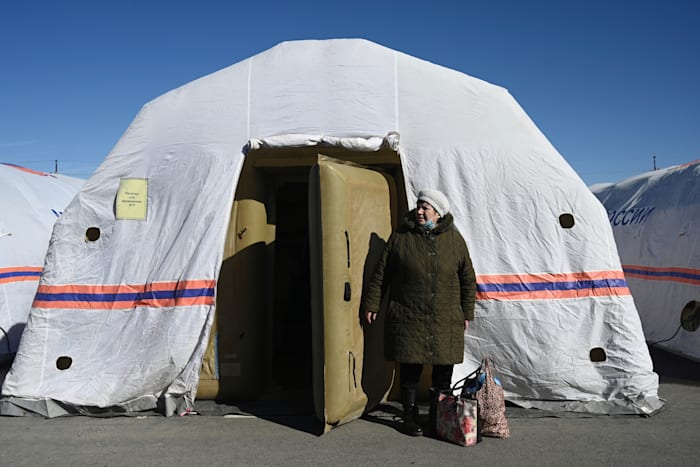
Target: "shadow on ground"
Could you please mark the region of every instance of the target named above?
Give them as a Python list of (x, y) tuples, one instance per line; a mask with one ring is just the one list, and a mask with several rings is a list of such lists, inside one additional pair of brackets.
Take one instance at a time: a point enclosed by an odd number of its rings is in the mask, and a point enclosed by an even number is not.
[(700, 385), (700, 362), (690, 360), (654, 347), (649, 347), (650, 354), (654, 365), (654, 370), (659, 376), (661, 382), (686, 382), (692, 385)]
[(316, 418), (312, 401), (308, 392), (299, 392), (289, 391), (285, 392), (268, 393), (256, 401), (226, 401), (196, 400), (195, 405), (195, 412), (200, 415), (208, 416), (241, 417), (255, 417), (301, 431), (316, 435), (323, 434), (323, 424)]
[[(240, 417), (253, 416), (311, 434), (320, 435), (323, 431), (323, 426), (314, 415), (313, 402), (293, 394), (283, 396), (277, 395), (252, 402), (229, 403), (220, 401), (196, 401), (195, 411), (202, 415)], [(654, 370), (659, 376), (661, 382), (670, 382), (700, 386), (700, 362), (690, 360), (651, 346), (649, 350), (653, 361)], [(382, 403), (361, 417), (365, 420), (390, 427), (401, 432), (402, 414), (400, 403), (396, 402)], [(506, 418), (541, 418), (545, 417), (572, 418), (611, 417), (607, 415), (566, 412), (554, 412), (536, 409), (526, 409), (507, 403)], [(427, 414), (427, 403), (420, 403), (421, 414)], [(639, 415), (611, 415), (617, 417), (638, 417)]]

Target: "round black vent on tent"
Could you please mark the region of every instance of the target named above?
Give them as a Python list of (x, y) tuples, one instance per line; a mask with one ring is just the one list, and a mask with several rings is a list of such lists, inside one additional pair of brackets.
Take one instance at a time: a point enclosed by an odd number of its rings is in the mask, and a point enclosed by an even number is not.
[(72, 364), (72, 358), (68, 356), (61, 356), (56, 360), (56, 365), (57, 369), (61, 370), (65, 370), (69, 368)]
[(681, 313), (681, 327), (687, 331), (693, 332), (697, 330), (700, 326), (700, 302), (696, 301), (691, 301), (686, 304)]
[(566, 229), (572, 228), (574, 226), (575, 222), (574, 217), (572, 214), (568, 213), (564, 213), (559, 216), (559, 222), (561, 226), (562, 227)]
[(89, 227), (86, 231), (86, 240), (92, 242), (97, 241), (100, 237), (100, 229), (97, 227)]
[(589, 355), (591, 361), (594, 362), (602, 362), (606, 360), (606, 355), (605, 350), (599, 347), (596, 347), (591, 349)]

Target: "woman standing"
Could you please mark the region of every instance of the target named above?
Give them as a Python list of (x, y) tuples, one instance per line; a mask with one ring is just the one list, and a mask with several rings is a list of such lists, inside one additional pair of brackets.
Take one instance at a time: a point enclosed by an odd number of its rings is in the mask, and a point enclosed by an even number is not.
[(391, 235), (364, 298), (363, 308), (369, 325), (376, 320), (383, 292), (389, 293), (389, 303), (386, 313), (385, 358), (400, 363), (400, 379), (404, 417), (404, 431), (411, 436), (423, 435), (423, 428), (419, 425), (416, 396), (423, 365), (433, 365), (430, 395), (429, 427), (434, 432), (439, 391), (450, 387), (454, 363), (462, 363), (464, 352), (464, 335), (474, 317), (476, 279), (467, 245), (454, 225), (447, 198), (439, 190), (423, 190), (419, 193), (416, 208), (407, 214), (400, 229)]

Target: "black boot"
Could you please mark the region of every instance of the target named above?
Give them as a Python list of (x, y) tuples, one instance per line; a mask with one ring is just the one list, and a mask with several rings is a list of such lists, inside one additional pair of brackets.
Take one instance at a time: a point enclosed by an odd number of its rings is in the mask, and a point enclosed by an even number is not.
[(403, 388), (402, 401), (403, 404), (404, 432), (411, 436), (423, 436), (423, 430), (418, 421), (419, 412), (416, 403), (416, 396), (417, 390), (414, 388)]
[(430, 388), (429, 393), (429, 406), (428, 423), (424, 430), (430, 435), (433, 436), (437, 436), (437, 410), (439, 394), (438, 390), (434, 388)]

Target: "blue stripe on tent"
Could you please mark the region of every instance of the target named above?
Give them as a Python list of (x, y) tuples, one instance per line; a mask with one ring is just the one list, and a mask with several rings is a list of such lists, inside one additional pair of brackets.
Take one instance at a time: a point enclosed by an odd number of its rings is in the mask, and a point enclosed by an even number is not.
[(0, 273), (0, 279), (8, 278), (13, 277), (40, 277), (42, 273), (41, 271), (15, 271), (11, 272)]
[(214, 297), (214, 288), (198, 288), (196, 289), (185, 289), (165, 291), (156, 291), (133, 293), (100, 294), (78, 293), (37, 293), (34, 299), (40, 301), (64, 301), (87, 302), (103, 302), (134, 301), (168, 299), (203, 297)]
[(670, 277), (683, 278), (693, 280), (700, 280), (700, 274), (696, 274), (692, 273), (675, 271), (669, 270), (659, 270), (651, 271), (643, 269), (629, 268), (623, 268), (623, 272), (630, 274), (634, 274), (652, 277)]
[(608, 288), (627, 287), (626, 281), (622, 279), (607, 279), (605, 280), (592, 280), (576, 281), (554, 282), (540, 282), (487, 284), (480, 283), (476, 285), (479, 292), (524, 292), (537, 291), (588, 290), (598, 288)]

